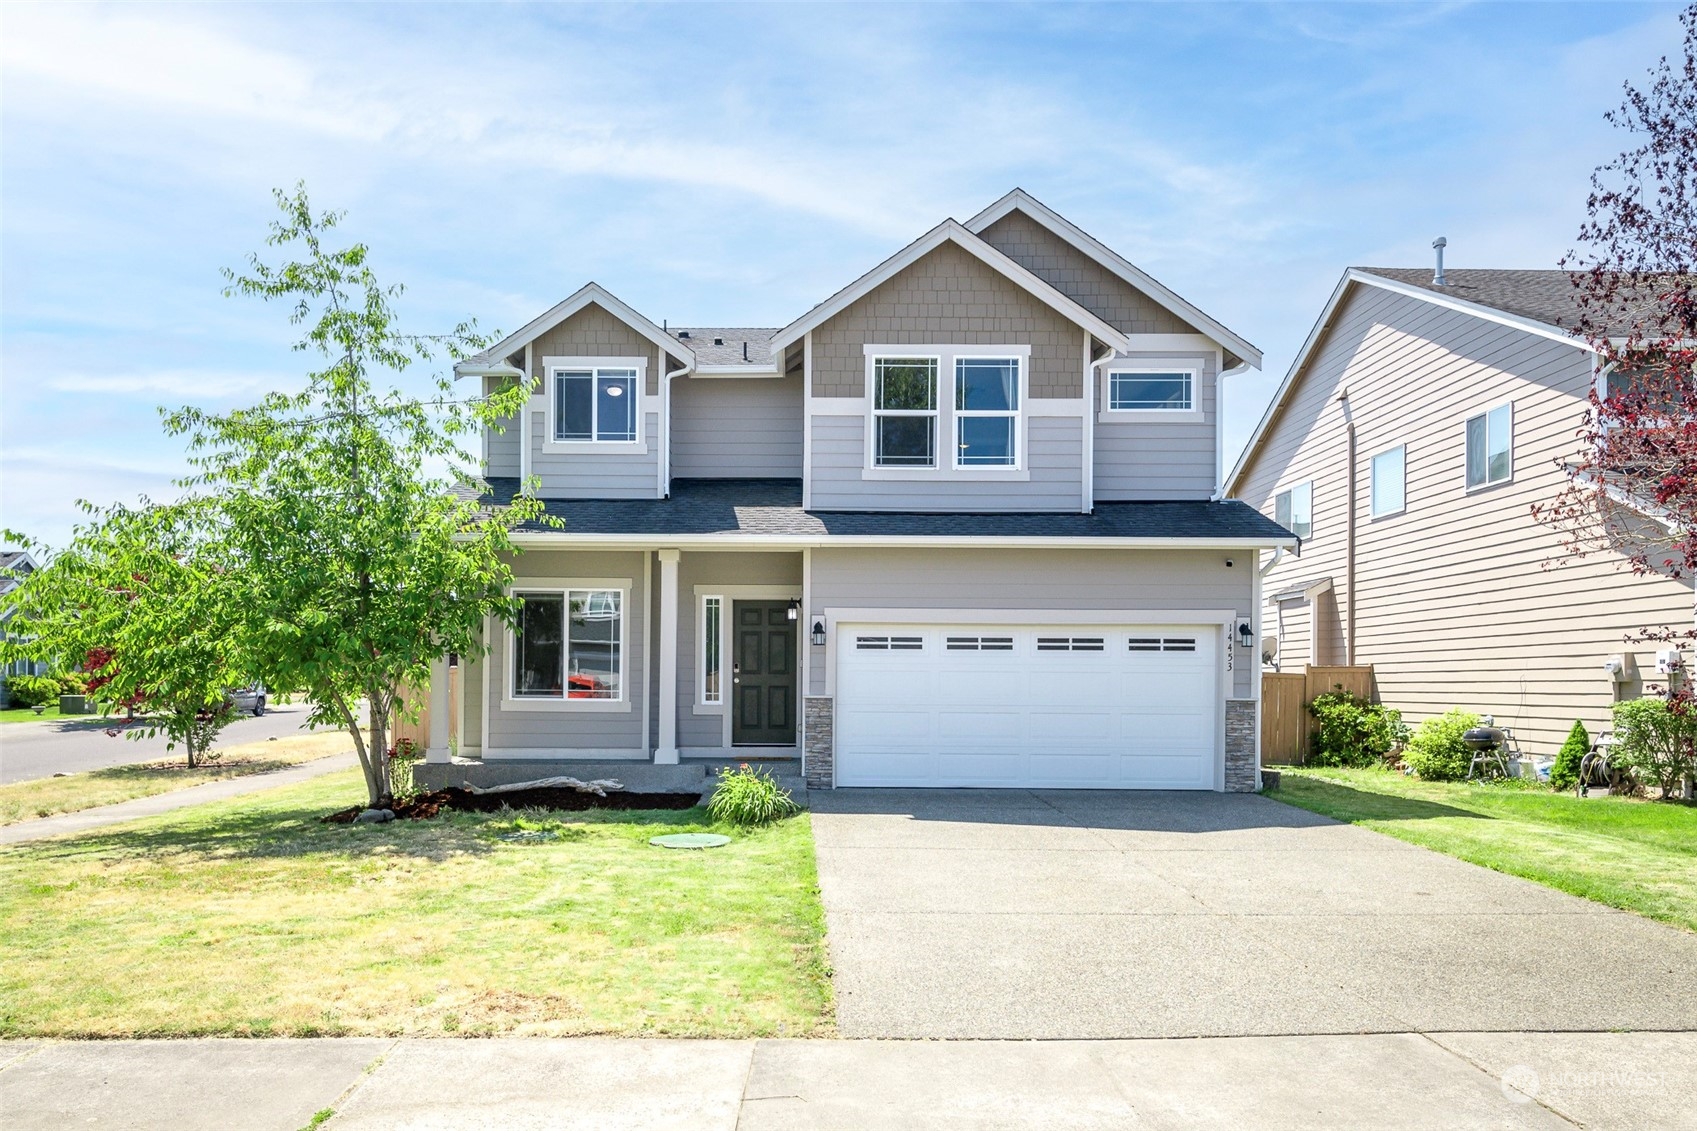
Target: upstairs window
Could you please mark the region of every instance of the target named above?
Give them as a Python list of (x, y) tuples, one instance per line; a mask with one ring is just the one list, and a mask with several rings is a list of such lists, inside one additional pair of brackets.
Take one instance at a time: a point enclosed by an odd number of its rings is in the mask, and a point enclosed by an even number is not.
[(1305, 481), (1278, 493), (1275, 498), (1275, 521), (1305, 541), (1312, 536), (1312, 481)]
[(1016, 358), (984, 358), (962, 357), (955, 360), (955, 415), (957, 450), (956, 467), (968, 468), (1017, 466), (1017, 426), (1020, 404), (1020, 360)]
[(1376, 517), (1399, 513), (1405, 509), (1405, 477), (1406, 447), (1399, 445), (1373, 456), (1371, 468), (1371, 514)]
[(1189, 412), (1195, 409), (1196, 371), (1174, 368), (1160, 369), (1117, 369), (1109, 371), (1108, 406), (1109, 411), (1162, 411)]
[(874, 366), (874, 420), (875, 436), (874, 465), (880, 467), (928, 468), (936, 466), (938, 358), (876, 358)]
[(1504, 404), (1466, 420), (1465, 431), (1466, 488), (1471, 490), (1505, 482), (1512, 478), (1512, 404)]
[(637, 438), (639, 384), (636, 368), (596, 368), (553, 370), (554, 394), (554, 440), (564, 442), (634, 443)]

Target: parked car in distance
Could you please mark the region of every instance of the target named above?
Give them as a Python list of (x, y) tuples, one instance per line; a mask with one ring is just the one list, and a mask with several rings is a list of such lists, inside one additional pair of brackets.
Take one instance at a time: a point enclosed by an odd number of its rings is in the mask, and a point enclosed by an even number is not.
[(264, 715), (267, 703), (267, 690), (261, 682), (246, 687), (231, 689), (229, 695), (236, 711), (243, 713), (249, 713), (256, 717)]

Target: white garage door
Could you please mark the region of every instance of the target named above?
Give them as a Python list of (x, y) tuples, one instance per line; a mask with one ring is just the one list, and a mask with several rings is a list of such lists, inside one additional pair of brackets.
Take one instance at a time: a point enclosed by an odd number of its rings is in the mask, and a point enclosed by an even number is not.
[(1217, 626), (1010, 627), (1006, 626), (844, 624), (836, 635), (836, 773), (839, 786), (880, 786), (1213, 789), (1216, 783), (1218, 714)]

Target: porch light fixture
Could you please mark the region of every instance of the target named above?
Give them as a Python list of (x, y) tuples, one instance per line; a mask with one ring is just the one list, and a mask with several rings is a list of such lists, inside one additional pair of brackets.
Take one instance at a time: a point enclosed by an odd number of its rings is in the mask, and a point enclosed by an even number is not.
[(787, 620), (793, 623), (797, 622), (799, 618), (800, 600), (793, 597), (789, 602), (787, 609)]
[(817, 647), (823, 647), (826, 642), (826, 627), (822, 618), (816, 618), (813, 622), (810, 635), (812, 644)]
[(1254, 643), (1254, 635), (1252, 627), (1248, 619), (1239, 619), (1237, 626), (1237, 636), (1239, 645), (1246, 648), (1252, 647)]

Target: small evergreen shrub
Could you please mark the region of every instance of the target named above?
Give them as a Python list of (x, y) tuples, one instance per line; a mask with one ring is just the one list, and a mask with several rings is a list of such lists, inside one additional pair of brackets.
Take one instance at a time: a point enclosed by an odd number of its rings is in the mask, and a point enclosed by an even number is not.
[(716, 788), (708, 806), (708, 812), (715, 821), (747, 827), (765, 824), (797, 812), (799, 808), (787, 792), (779, 787), (774, 779), (764, 770), (751, 768), (745, 763), (734, 770), (721, 771)]
[(1426, 720), (1413, 732), (1404, 755), (1404, 761), (1423, 779), (1437, 781), (1456, 781), (1466, 777), (1474, 752), (1461, 738), (1466, 731), (1480, 725), (1478, 714), (1453, 707), (1442, 715)]
[(1564, 791), (1576, 787), (1582, 760), (1590, 750), (1591, 740), (1582, 721), (1576, 720), (1561, 748), (1551, 769), (1549, 781), (1551, 788), (1557, 791)]
[(1408, 728), (1402, 722), (1400, 712), (1360, 698), (1348, 692), (1338, 691), (1319, 695), (1308, 705), (1308, 711), (1317, 720), (1307, 764), (1323, 766), (1364, 767), (1379, 765), (1387, 755), (1409, 739)]
[(59, 682), (51, 676), (15, 675), (6, 679), (12, 706), (30, 708), (56, 702), (61, 693)]
[(1615, 767), (1627, 770), (1640, 783), (1654, 783), (1661, 786), (1663, 800), (1676, 799), (1682, 778), (1697, 775), (1697, 760), (1693, 756), (1693, 743), (1697, 738), (1697, 709), (1688, 704), (1672, 704), (1660, 698), (1647, 697), (1616, 703), (1612, 707), (1615, 744), (1609, 757)]

